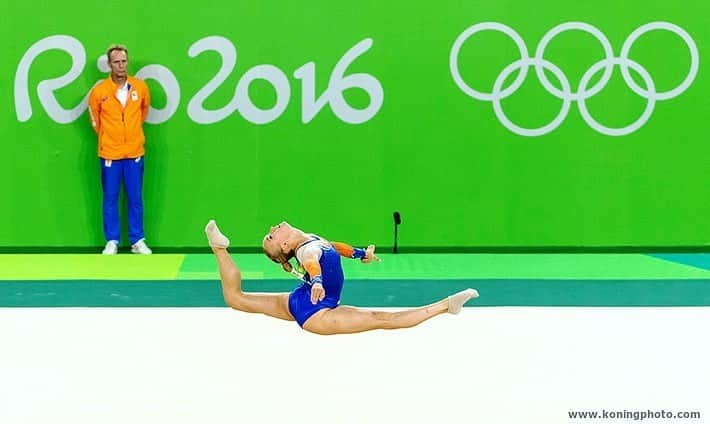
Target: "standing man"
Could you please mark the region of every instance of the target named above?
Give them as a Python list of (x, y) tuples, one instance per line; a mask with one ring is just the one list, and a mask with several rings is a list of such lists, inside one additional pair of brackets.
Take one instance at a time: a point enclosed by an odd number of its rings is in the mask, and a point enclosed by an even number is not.
[(145, 141), (142, 125), (148, 114), (150, 103), (150, 97), (148, 88), (144, 81), (127, 75), (128, 51), (124, 45), (112, 45), (107, 52), (108, 64), (110, 68), (110, 76), (92, 89), (89, 98), (89, 107), (91, 123), (98, 136), (98, 155), (100, 159), (103, 194), (103, 229), (107, 242), (102, 254), (112, 255), (117, 253), (120, 237), (120, 222), (118, 200), (122, 181), (124, 186), (128, 204), (129, 237), (133, 253), (152, 254), (144, 239), (142, 190), (144, 165)]

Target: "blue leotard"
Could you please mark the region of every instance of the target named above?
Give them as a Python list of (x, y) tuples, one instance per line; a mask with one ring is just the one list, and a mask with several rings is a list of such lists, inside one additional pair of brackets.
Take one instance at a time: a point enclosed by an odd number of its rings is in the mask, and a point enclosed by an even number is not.
[(319, 261), (321, 269), (322, 282), (325, 292), (325, 298), (314, 305), (311, 302), (311, 277), (307, 272), (304, 277), (304, 282), (294, 289), (289, 296), (289, 310), (299, 325), (303, 327), (304, 323), (314, 314), (324, 308), (334, 308), (339, 305), (341, 293), (343, 287), (344, 277), (340, 256), (334, 247), (328, 243), (324, 243), (317, 237), (313, 236), (312, 238), (300, 246), (299, 249), (303, 248), (310, 243), (318, 243), (321, 253)]

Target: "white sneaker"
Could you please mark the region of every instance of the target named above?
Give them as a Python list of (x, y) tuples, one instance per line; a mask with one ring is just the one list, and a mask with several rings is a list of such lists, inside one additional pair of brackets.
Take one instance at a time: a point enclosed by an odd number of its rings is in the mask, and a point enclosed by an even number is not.
[(147, 246), (144, 240), (144, 239), (139, 240), (139, 241), (132, 245), (131, 250), (131, 252), (137, 254), (148, 255), (152, 254), (152, 250)]
[(217, 248), (227, 248), (230, 243), (229, 239), (221, 233), (216, 224), (214, 220), (210, 220), (206, 225), (205, 230), (208, 240), (210, 246)]
[(113, 255), (117, 254), (118, 246), (118, 242), (114, 240), (110, 240), (106, 243), (105, 247), (102, 252), (103, 255)]
[(477, 298), (479, 295), (477, 290), (470, 288), (466, 289), (453, 295), (448, 298), (449, 302), (449, 307), (448, 312), (452, 314), (459, 314), (464, 304), (468, 301), (473, 298)]

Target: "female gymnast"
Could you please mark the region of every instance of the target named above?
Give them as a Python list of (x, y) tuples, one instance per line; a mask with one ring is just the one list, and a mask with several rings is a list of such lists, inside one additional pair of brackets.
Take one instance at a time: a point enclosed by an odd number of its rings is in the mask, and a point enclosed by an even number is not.
[[(225, 302), (232, 308), (243, 312), (260, 313), (285, 320), (296, 321), (303, 329), (316, 334), (326, 335), (356, 333), (376, 329), (395, 329), (412, 327), (442, 313), (458, 314), (467, 301), (478, 296), (478, 291), (470, 288), (429, 305), (417, 308), (395, 312), (375, 311), (339, 305), (344, 279), (340, 256), (357, 259), (365, 263), (380, 260), (374, 253), (375, 248), (372, 244), (366, 249), (354, 248), (344, 243), (330, 242), (318, 236), (306, 233), (283, 222), (271, 228), (262, 241), (263, 252), (286, 271), (297, 275), (302, 283), (290, 293), (244, 293), (241, 288), (241, 272), (228, 253), (229, 239), (220, 232), (214, 220), (210, 220), (205, 228), (209, 244), (217, 259)], [(304, 271), (302, 275), (294, 269), (289, 261), (293, 256)]]

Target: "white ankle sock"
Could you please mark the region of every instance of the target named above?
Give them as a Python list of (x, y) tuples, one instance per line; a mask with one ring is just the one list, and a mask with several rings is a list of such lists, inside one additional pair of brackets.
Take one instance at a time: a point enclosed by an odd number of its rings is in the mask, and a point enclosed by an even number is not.
[(471, 299), (479, 296), (477, 290), (470, 288), (449, 296), (449, 307), (448, 312), (452, 314), (458, 314), (461, 310), (464, 304)]
[(205, 230), (210, 246), (220, 248), (227, 248), (230, 243), (229, 239), (221, 233), (214, 220), (210, 220), (206, 225)]

